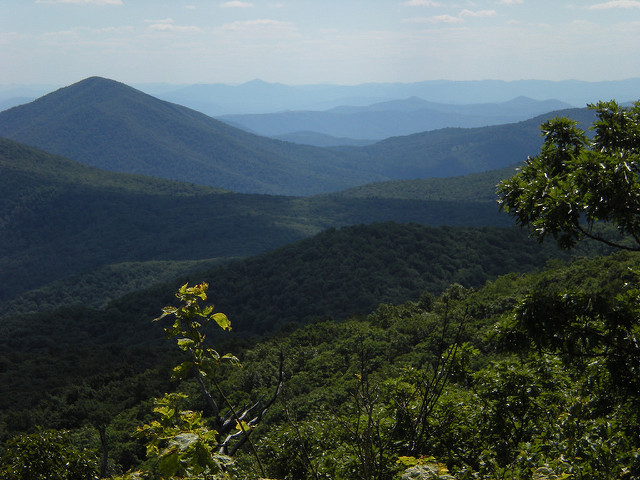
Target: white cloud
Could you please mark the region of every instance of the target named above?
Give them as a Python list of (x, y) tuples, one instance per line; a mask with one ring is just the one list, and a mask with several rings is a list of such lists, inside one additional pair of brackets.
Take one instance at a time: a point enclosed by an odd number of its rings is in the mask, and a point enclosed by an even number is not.
[(402, 20), (403, 23), (413, 23), (446, 24), (458, 24), (465, 23), (464, 17), (472, 17), (477, 18), (494, 16), (497, 14), (495, 10), (486, 10), (472, 11), (464, 8), (457, 16), (447, 15), (447, 14), (428, 17), (415, 17)]
[(254, 4), (237, 0), (232, 0), (234, 1), (228, 1), (220, 4), (221, 7), (226, 8), (250, 8), (254, 6)]
[(36, 3), (47, 4), (82, 4), (105, 5), (123, 5), (122, 0), (36, 0)]
[(523, 4), (523, 0), (500, 0), (496, 3), (500, 4), (509, 5), (519, 4)]
[(239, 33), (262, 37), (267, 36), (271, 37), (276, 36), (280, 37), (285, 36), (291, 36), (296, 34), (293, 24), (288, 22), (270, 19), (255, 19), (257, 20), (239, 21), (226, 24), (221, 28), (223, 31), (228, 32)]
[(465, 9), (460, 12), (459, 16), (464, 17), (488, 17), (496, 15), (496, 11), (494, 10), (487, 10), (473, 11), (466, 9)]
[(588, 9), (593, 10), (598, 10), (620, 8), (640, 8), (640, 1), (632, 0), (613, 0), (608, 2), (596, 4), (588, 7)]
[(464, 23), (464, 20), (461, 18), (449, 15), (437, 15), (439, 16), (425, 17), (416, 17), (402, 20), (405, 23), (423, 23), (438, 24), (442, 23), (447, 24), (455, 24)]
[(96, 33), (117, 34), (130, 33), (134, 31), (134, 28), (131, 26), (125, 26), (115, 27), (111, 26), (113, 27), (105, 27), (93, 30)]
[(228, 24), (226, 26), (232, 28), (247, 27), (252, 27), (256, 26), (263, 27), (277, 27), (288, 26), (290, 23), (281, 21), (269, 19), (255, 19), (257, 20), (239, 21)]
[(438, 7), (442, 5), (438, 2), (431, 0), (409, 0), (404, 3), (405, 6), (421, 6), (434, 7)]
[(168, 18), (164, 19), (160, 19), (156, 20), (148, 19), (144, 20), (145, 23), (157, 24), (159, 23), (166, 24), (164, 23), (169, 24), (174, 23), (174, 20), (171, 18)]
[(191, 26), (175, 25), (174, 19), (168, 18), (167, 19), (157, 20), (145, 20), (145, 23), (149, 23), (151, 24), (146, 28), (150, 31), (157, 32), (166, 32), (189, 33), (198, 33), (202, 31), (199, 27), (195, 26)]

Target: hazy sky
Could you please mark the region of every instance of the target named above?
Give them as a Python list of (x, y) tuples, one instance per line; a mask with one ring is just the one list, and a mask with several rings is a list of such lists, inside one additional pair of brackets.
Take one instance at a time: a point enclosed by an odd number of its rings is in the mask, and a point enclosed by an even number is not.
[(407, 82), (424, 80), (543, 79), (616, 80), (640, 76), (640, 0), (453, 0), (165, 0), (2, 0), (0, 12), (0, 84), (69, 84), (95, 74), (127, 83), (159, 82), (178, 83), (240, 83), (254, 79), (291, 84), (324, 83), (349, 84), (392, 81)]

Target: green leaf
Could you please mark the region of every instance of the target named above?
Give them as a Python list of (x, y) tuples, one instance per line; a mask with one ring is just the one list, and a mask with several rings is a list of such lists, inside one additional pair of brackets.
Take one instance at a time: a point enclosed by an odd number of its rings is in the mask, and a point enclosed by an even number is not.
[(173, 368), (172, 373), (172, 380), (179, 380), (184, 378), (191, 370), (193, 366), (193, 362), (184, 362)]
[(158, 471), (165, 477), (173, 477), (178, 471), (180, 463), (180, 457), (178, 452), (174, 452), (167, 455), (165, 455), (159, 460), (158, 465)]
[(216, 363), (220, 361), (220, 357), (219, 353), (215, 350), (211, 348), (207, 348), (206, 352), (210, 358), (216, 361)]
[(401, 456), (397, 459), (396, 463), (401, 464), (408, 467), (414, 466), (418, 464), (418, 459), (412, 456)]
[(178, 347), (184, 351), (186, 351), (190, 348), (195, 344), (194, 340), (187, 338), (179, 338), (181, 339), (177, 339), (177, 341)]
[(211, 316), (211, 318), (224, 330), (231, 330), (231, 323), (228, 319), (226, 315), (222, 313), (216, 313)]
[(239, 359), (235, 356), (232, 354), (228, 353), (224, 355), (221, 358), (222, 361), (227, 361), (231, 363), (236, 366), (241, 366)]
[(185, 452), (188, 448), (199, 440), (199, 438), (196, 434), (190, 433), (184, 433), (177, 435), (170, 440), (169, 445), (178, 447), (181, 452)]
[(239, 431), (247, 432), (251, 430), (252, 428), (247, 422), (243, 421), (239, 422), (236, 422), (236, 429)]

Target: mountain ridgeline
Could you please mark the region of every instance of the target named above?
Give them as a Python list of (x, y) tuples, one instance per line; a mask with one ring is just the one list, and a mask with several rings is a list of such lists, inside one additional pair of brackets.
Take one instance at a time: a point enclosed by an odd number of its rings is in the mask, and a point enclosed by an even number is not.
[(0, 135), (90, 165), (113, 171), (133, 173), (214, 186), (245, 193), (304, 194), (334, 190), (384, 178), (357, 169), (338, 154), (329, 150), (287, 143), (253, 135), (190, 109), (159, 100), (118, 82), (94, 77), (61, 89), (32, 102), (0, 113)]
[[(113, 171), (139, 174), (212, 186), (242, 193), (260, 193), (284, 195), (307, 195), (332, 192), (373, 182), (470, 174), (517, 164), (536, 152), (541, 143), (539, 125), (544, 119), (558, 115), (553, 113), (518, 123), (470, 129), (446, 129), (393, 138), (365, 147), (324, 148), (295, 144), (254, 135), (187, 108), (160, 100), (118, 82), (97, 77), (92, 77), (47, 95), (31, 103), (0, 112), (0, 135), (82, 163)], [(593, 115), (587, 110), (576, 109), (560, 113), (573, 115), (578, 121), (589, 123)]]
[(517, 81), (484, 80), (480, 81), (428, 81), (409, 83), (370, 83), (358, 85), (287, 85), (254, 80), (239, 85), (209, 84), (170, 87), (166, 86), (140, 85), (140, 89), (165, 100), (192, 108), (211, 116), (220, 116), (230, 114), (263, 114), (286, 111), (324, 111), (349, 106), (366, 108), (371, 105), (417, 97), (430, 102), (454, 105), (468, 105), (482, 103), (500, 104), (523, 96), (535, 99), (559, 99), (574, 106), (580, 106), (603, 99), (614, 99), (625, 102), (635, 99), (640, 88), (640, 78), (633, 78), (619, 81), (587, 82), (574, 80), (560, 81), (525, 80)]
[[(31, 103), (0, 113), (0, 133), (73, 158), (68, 159), (7, 139), (0, 140), (0, 227), (4, 233), (0, 241), (0, 313), (40, 310), (71, 303), (87, 289), (66, 287), (65, 300), (51, 298), (52, 287), (81, 282), (87, 274), (85, 285), (106, 277), (103, 293), (88, 301), (94, 308), (145, 282), (167, 279), (181, 267), (192, 268), (260, 254), (331, 228), (388, 221), (455, 226), (508, 226), (509, 218), (498, 212), (494, 194), (495, 184), (512, 173), (514, 162), (535, 151), (540, 141), (537, 119), (520, 123), (473, 129), (449, 129), (391, 138), (371, 146), (327, 149), (301, 146), (252, 135), (189, 109), (159, 100), (120, 83), (93, 77), (45, 96)], [(354, 188), (317, 196), (297, 197), (255, 194), (264, 191), (308, 194), (350, 185)], [(586, 123), (592, 112), (575, 109), (573, 116)], [(217, 185), (254, 192), (249, 195), (204, 185)], [(123, 282), (123, 264), (137, 272)], [(30, 300), (21, 306), (19, 299), (40, 298), (40, 305)], [(488, 172), (460, 176), (477, 170)], [(188, 176), (192, 183), (179, 182)], [(404, 180), (430, 176), (425, 180)]]
[(558, 101), (536, 101), (522, 97), (506, 102), (488, 104), (452, 105), (429, 102), (416, 97), (406, 99), (378, 103), (365, 107), (351, 107), (345, 106), (323, 111), (299, 111), (246, 115), (227, 115), (218, 118), (228, 123), (262, 135), (280, 138), (293, 138), (301, 132), (313, 132), (334, 137), (346, 137), (360, 140), (373, 139), (381, 140), (393, 136), (401, 136), (426, 131), (452, 127), (469, 128), (511, 123), (522, 121), (550, 112), (572, 108), (569, 104)]

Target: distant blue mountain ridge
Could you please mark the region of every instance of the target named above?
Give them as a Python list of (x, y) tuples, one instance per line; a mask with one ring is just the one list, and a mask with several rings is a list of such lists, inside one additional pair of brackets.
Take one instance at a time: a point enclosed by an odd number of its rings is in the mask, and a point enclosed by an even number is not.
[[(470, 128), (519, 122), (548, 112), (570, 108), (570, 104), (556, 100), (537, 101), (523, 96), (511, 100), (507, 102), (459, 105), (430, 102), (415, 96), (410, 98), (377, 103), (367, 106), (343, 106), (324, 111), (291, 111), (266, 114), (228, 115), (217, 118), (236, 127), (261, 135), (296, 141), (296, 137), (292, 135), (301, 132), (314, 132), (321, 135), (362, 140), (381, 140), (386, 138), (451, 127)], [(322, 143), (312, 143), (321, 146), (327, 146), (326, 139), (319, 139)], [(336, 141), (335, 145), (350, 144)]]
[(367, 106), (383, 102), (418, 97), (430, 102), (459, 105), (509, 102), (522, 96), (539, 101), (556, 99), (576, 107), (584, 107), (588, 103), (613, 99), (621, 103), (637, 100), (640, 92), (640, 77), (624, 80), (592, 82), (573, 80), (558, 81), (536, 80), (503, 81), (499, 80), (459, 81), (438, 80), (408, 83), (371, 83), (356, 85), (311, 84), (295, 86), (256, 80), (238, 85), (206, 84), (177, 86), (171, 90), (171, 86), (158, 84), (134, 85), (138, 89), (162, 99), (192, 108), (211, 116), (218, 116), (230, 114), (251, 114), (280, 112), (290, 110), (302, 110), (323, 111), (342, 106)]

